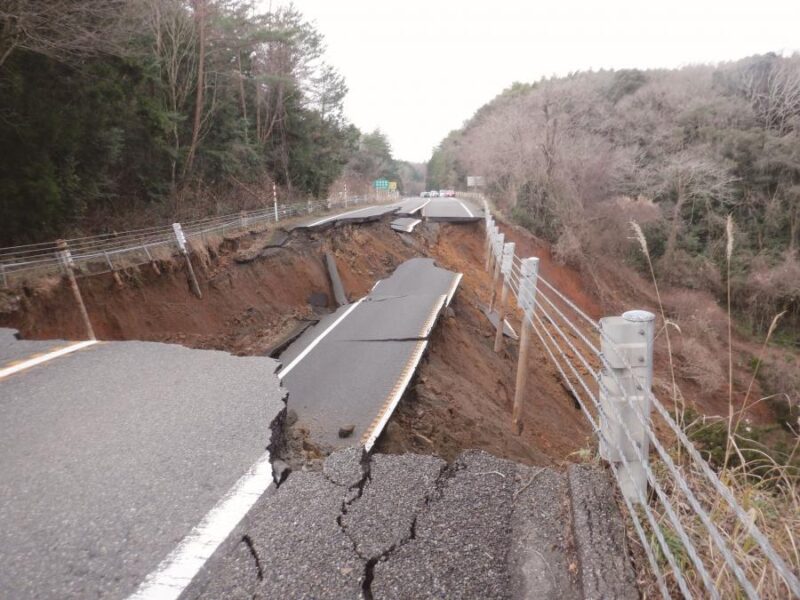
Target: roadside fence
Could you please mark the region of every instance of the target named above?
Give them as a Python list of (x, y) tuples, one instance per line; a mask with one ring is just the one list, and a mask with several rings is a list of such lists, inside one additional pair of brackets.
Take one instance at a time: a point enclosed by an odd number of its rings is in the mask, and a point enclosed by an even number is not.
[[(664, 405), (652, 392), (655, 314), (639, 309), (595, 320), (540, 274), (538, 257), (518, 257), (514, 243), (505, 241), (484, 199), (486, 240), (486, 270), (493, 274), (490, 308), (498, 311), (495, 351), (502, 351), (504, 322), (509, 294), (516, 300), (521, 327), (512, 422), (516, 434), (521, 431), (530, 338), (535, 335), (572, 397), (589, 422), (598, 444), (600, 456), (608, 463), (663, 598), (672, 598), (671, 591), (677, 588), (683, 597), (697, 597), (720, 598), (720, 579), (733, 576), (738, 595), (752, 599), (759, 598), (759, 584), (768, 578), (780, 578), (788, 596), (800, 597), (800, 579), (756, 524), (754, 514), (745, 510), (728, 487), (719, 478)], [(658, 438), (653, 417), (657, 417), (681, 449), (677, 455)], [(713, 490), (713, 500), (698, 491), (698, 486)], [(709, 561), (709, 546), (714, 557), (721, 560)], [(651, 461), (651, 447), (658, 459)]]
[(192, 243), (205, 247), (211, 239), (235, 233), (257, 231), (290, 219), (368, 204), (379, 204), (398, 200), (396, 193), (378, 193), (365, 196), (355, 196), (280, 205), (274, 187), (272, 206), (260, 209), (155, 227), (40, 243), (0, 248), (0, 288), (10, 288), (48, 277), (66, 277), (85, 327), (87, 339), (94, 340), (95, 335), (78, 283), (80, 277), (111, 273), (118, 285), (122, 284), (121, 272), (126, 269), (148, 264), (160, 275), (159, 261), (168, 259), (178, 253), (184, 258), (191, 290), (200, 299), (202, 294), (191, 259)]
[(272, 205), (262, 209), (149, 228), (4, 248), (0, 248), (0, 287), (10, 287), (14, 284), (47, 276), (63, 274), (70, 270), (77, 277), (111, 272), (117, 277), (118, 270), (150, 263), (158, 270), (157, 261), (179, 252), (187, 256), (191, 242), (198, 240), (204, 242), (210, 237), (257, 229), (292, 218), (370, 203), (378, 203), (396, 200), (393, 195), (380, 196), (362, 196), (280, 205), (275, 195)]

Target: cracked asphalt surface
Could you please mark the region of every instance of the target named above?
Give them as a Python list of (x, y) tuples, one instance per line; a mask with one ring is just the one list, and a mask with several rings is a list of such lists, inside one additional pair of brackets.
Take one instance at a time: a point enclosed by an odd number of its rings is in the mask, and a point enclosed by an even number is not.
[[(583, 595), (577, 548), (597, 540), (597, 529), (575, 528), (570, 507), (573, 485), (593, 485), (607, 476), (600, 469), (582, 467), (567, 474), (549, 469), (524, 466), (477, 451), (465, 451), (450, 465), (435, 457), (418, 455), (366, 455), (360, 448), (349, 448), (329, 455), (321, 472), (294, 472), (249, 518), (238, 545), (217, 564), (199, 597), (208, 600), (221, 597), (242, 598), (388, 599), (449, 598), (475, 599), (635, 597), (636, 588), (623, 543), (600, 547), (593, 557), (592, 571), (607, 571), (606, 579), (614, 581), (613, 587), (596, 586)], [(580, 515), (597, 514), (615, 524), (620, 520), (610, 507), (582, 496), (577, 510)]]

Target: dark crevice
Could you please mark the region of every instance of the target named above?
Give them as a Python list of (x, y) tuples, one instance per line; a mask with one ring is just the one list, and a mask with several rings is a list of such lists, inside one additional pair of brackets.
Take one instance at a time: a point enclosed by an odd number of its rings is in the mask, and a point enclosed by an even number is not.
[[(362, 585), (362, 594), (365, 600), (373, 600), (372, 584), (374, 580), (374, 569), (378, 562), (386, 560), (395, 552), (409, 542), (417, 539), (417, 524), (419, 515), (426, 511), (431, 503), (440, 498), (447, 481), (458, 471), (464, 467), (455, 463), (452, 465), (444, 465), (439, 472), (434, 483), (434, 489), (423, 497), (423, 502), (419, 509), (413, 517), (409, 526), (408, 535), (401, 538), (382, 553), (371, 557), (364, 557), (359, 553), (354, 540), (350, 538), (357, 553), (362, 559), (366, 560)], [(341, 515), (337, 520), (347, 536), (351, 537), (341, 523)]]
[(245, 534), (242, 538), (242, 542), (246, 545), (255, 563), (257, 571), (257, 578), (259, 581), (263, 581), (264, 575), (262, 565), (259, 557), (252, 540), (248, 534)]
[(376, 557), (368, 560), (365, 566), (364, 573), (364, 578), (362, 584), (362, 595), (365, 600), (373, 600), (373, 593), (371, 588), (374, 577), (374, 568), (378, 561), (382, 557)]

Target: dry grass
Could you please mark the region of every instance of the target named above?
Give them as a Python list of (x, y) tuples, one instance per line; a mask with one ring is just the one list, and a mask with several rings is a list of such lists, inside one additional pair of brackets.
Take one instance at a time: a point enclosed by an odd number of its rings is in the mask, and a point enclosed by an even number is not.
[[(698, 439), (698, 432), (707, 432), (703, 443), (697, 442), (704, 453), (716, 451), (722, 456), (716, 465), (720, 479), (731, 491), (750, 519), (768, 539), (775, 550), (796, 574), (800, 572), (800, 482), (798, 465), (799, 431), (790, 432), (792, 443), (787, 453), (779, 454), (767, 443), (755, 439), (755, 430), (747, 423), (747, 409), (767, 398), (750, 401), (758, 369), (781, 314), (774, 318), (764, 341), (741, 406), (735, 407), (731, 317), (729, 300), (728, 313), (728, 383), (729, 411), (726, 419), (699, 417), (688, 424), (684, 422), (685, 407), (674, 376), (673, 346), (669, 337), (669, 325), (662, 325), (665, 334), (672, 380), (671, 400), (680, 416), (678, 422), (690, 436)], [(711, 518), (740, 566), (760, 597), (782, 599), (793, 597), (791, 590), (735, 513), (679, 443), (672, 441), (670, 455), (692, 492)], [(714, 587), (722, 598), (746, 597), (744, 591), (699, 517), (692, 508), (665, 464), (653, 457), (651, 466), (660, 484), (667, 494), (682, 526), (714, 582)], [(654, 497), (650, 507), (657, 515), (659, 526), (693, 594), (699, 597), (708, 597), (709, 593), (684, 546), (664, 510)], [(677, 582), (652, 532), (646, 528), (671, 592), (677, 597), (681, 595)], [(667, 321), (645, 238), (640, 227), (632, 222), (635, 236), (650, 266), (663, 324)], [(636, 554), (645, 596), (656, 596), (659, 592), (651, 573), (649, 579), (645, 556), (641, 551)], [(726, 255), (729, 266), (734, 249), (733, 221), (728, 219)], [(630, 533), (632, 544), (640, 544), (634, 533)]]

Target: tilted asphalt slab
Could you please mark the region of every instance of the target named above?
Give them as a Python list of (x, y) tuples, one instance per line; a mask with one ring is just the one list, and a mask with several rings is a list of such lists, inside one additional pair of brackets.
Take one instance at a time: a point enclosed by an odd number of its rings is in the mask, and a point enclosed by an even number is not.
[[(297, 414), (299, 427), (307, 430), (309, 441), (322, 451), (362, 444), (371, 447), (396, 406), (427, 346), (427, 339), (441, 311), (451, 300), (460, 280), (460, 275), (437, 267), (431, 259), (413, 259), (403, 264), (388, 278), (377, 283), (369, 295), (354, 304), (341, 308), (301, 336), (280, 358), (284, 366), (279, 374), (289, 392), (288, 407)], [(339, 429), (353, 426), (353, 434), (345, 439), (339, 438)]]
[(393, 220), (390, 224), (390, 226), (393, 230), (406, 233), (412, 233), (416, 226), (422, 222), (421, 219), (419, 219), (408, 217), (404, 217)]
[(413, 217), (419, 219), (442, 222), (472, 222), (482, 220), (484, 216), (483, 209), (466, 199), (454, 198), (406, 198), (398, 202), (384, 205), (345, 210), (329, 216), (309, 218), (291, 226), (290, 229), (312, 229), (323, 228), (345, 223), (362, 223), (380, 220), (386, 216), (395, 214), (399, 217)]
[[(267, 358), (233, 356), (223, 352), (186, 349), (179, 346), (141, 342), (102, 342), (0, 379), (0, 598), (123, 598), (134, 592), (261, 456), (272, 442), (273, 428), (285, 411), (284, 392), (274, 374), (279, 363)], [(0, 334), (4, 356), (20, 354), (20, 349), (40, 349), (17, 341), (4, 330)]]
[(397, 203), (392, 204), (360, 208), (356, 209), (348, 210), (324, 217), (317, 217), (305, 220), (293, 225), (290, 229), (310, 229), (328, 227), (342, 223), (361, 223), (379, 220), (386, 215), (397, 213), (398, 208)]
[[(239, 546), (227, 554), (209, 573), (209, 582), (198, 595), (205, 600), (220, 598), (411, 599), (523, 599), (633, 598), (637, 592), (624, 541), (612, 536), (593, 556), (589, 569), (614, 585), (606, 588), (601, 582), (583, 594), (580, 549), (594, 543), (603, 527), (589, 531), (583, 521), (598, 521), (594, 514), (618, 527), (622, 521), (613, 499), (587, 496), (574, 486), (592, 486), (608, 477), (601, 469), (584, 467), (568, 475), (551, 469), (524, 466), (474, 450), (464, 452), (449, 465), (437, 457), (407, 454), (366, 456), (360, 448), (336, 451), (326, 459), (322, 472), (293, 472), (281, 486), (254, 509), (242, 531)], [(573, 507), (571, 497), (575, 492), (579, 498)]]

